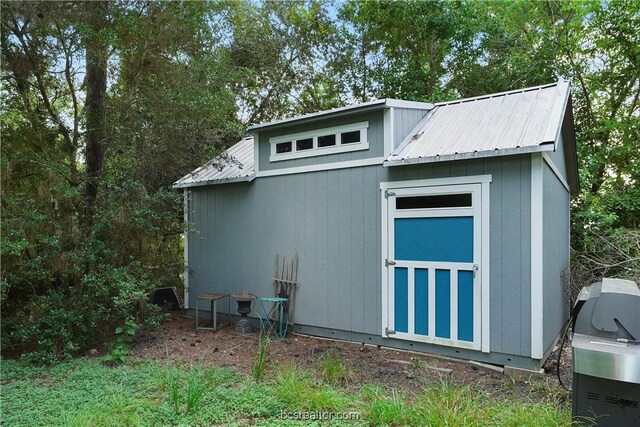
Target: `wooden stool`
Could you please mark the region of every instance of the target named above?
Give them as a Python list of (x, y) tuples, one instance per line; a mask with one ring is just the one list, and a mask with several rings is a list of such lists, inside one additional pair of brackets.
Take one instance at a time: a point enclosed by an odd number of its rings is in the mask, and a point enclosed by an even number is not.
[[(217, 320), (217, 301), (227, 297), (228, 305), (228, 323), (231, 323), (230, 298), (230, 294), (226, 293), (218, 293), (214, 292), (212, 293), (204, 294), (196, 297), (196, 329), (214, 330), (218, 329)], [(199, 326), (199, 303), (201, 300), (210, 301), (211, 307), (211, 313), (212, 327)]]

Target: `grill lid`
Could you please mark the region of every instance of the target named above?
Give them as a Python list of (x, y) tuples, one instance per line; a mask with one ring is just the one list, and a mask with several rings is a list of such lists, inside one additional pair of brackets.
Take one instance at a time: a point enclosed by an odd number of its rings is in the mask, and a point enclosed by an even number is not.
[(640, 290), (634, 281), (607, 278), (582, 289), (575, 306), (574, 316), (576, 316), (574, 327), (574, 333), (582, 334), (615, 340), (619, 339), (635, 341), (640, 340)]

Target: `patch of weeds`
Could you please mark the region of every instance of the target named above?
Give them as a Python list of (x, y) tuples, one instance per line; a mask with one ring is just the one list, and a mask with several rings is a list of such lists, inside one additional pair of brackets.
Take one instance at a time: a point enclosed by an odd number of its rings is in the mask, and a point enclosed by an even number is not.
[(261, 333), (259, 338), (258, 347), (258, 352), (252, 363), (252, 368), (251, 372), (254, 379), (257, 380), (261, 379), (264, 374), (266, 367), (267, 355), (268, 349), (270, 342), (269, 338), (265, 335)]
[(488, 413), (485, 424), (499, 425), (504, 426), (532, 427), (543, 426), (571, 426), (571, 415), (569, 411), (565, 411), (559, 410), (555, 405), (547, 403), (546, 404), (529, 402), (517, 402), (506, 404), (500, 403), (492, 406)]
[(183, 370), (175, 368), (166, 368), (162, 386), (168, 394), (170, 405), (176, 415), (191, 414), (195, 412), (200, 406), (206, 393), (207, 389), (211, 387), (210, 381), (206, 378), (206, 372), (194, 368), (187, 370)]
[(412, 418), (410, 409), (405, 403), (404, 396), (392, 388), (390, 395), (387, 390), (377, 385), (367, 385), (362, 388), (361, 392), (363, 400), (360, 410), (364, 420), (373, 425), (410, 425)]
[(67, 427), (84, 427), (95, 424), (95, 416), (94, 412), (88, 409), (81, 409), (73, 411), (63, 413), (61, 419), (61, 424)]
[(314, 381), (310, 372), (304, 371), (294, 366), (290, 366), (282, 369), (278, 374), (273, 386), (274, 394), (281, 403), (287, 410), (296, 411), (316, 411), (320, 410), (329, 411), (344, 411), (352, 402), (350, 398), (345, 394), (326, 384), (318, 383)]
[(412, 367), (417, 370), (421, 370), (426, 366), (426, 362), (425, 361), (418, 358), (412, 358), (411, 363)]
[(486, 408), (484, 404), (486, 396), (472, 387), (455, 385), (452, 380), (446, 378), (430, 387), (425, 388), (417, 397), (413, 405), (413, 410), (414, 423), (422, 425), (467, 425), (470, 420), (483, 419)]
[(321, 368), (321, 377), (324, 382), (334, 385), (342, 383), (343, 384), (347, 382), (352, 376), (351, 372), (344, 365), (341, 355), (337, 351), (333, 350), (332, 351), (325, 353), (320, 360)]
[(559, 388), (556, 384), (552, 383), (549, 378), (543, 378), (542, 380), (538, 380), (530, 382), (530, 391), (537, 394), (543, 396), (547, 400), (560, 404), (569, 401), (571, 398), (571, 392), (567, 390)]
[(109, 353), (102, 357), (101, 362), (109, 364), (121, 364), (125, 362), (128, 351), (128, 345), (139, 327), (132, 317), (128, 317), (125, 321), (123, 326), (118, 326), (114, 331), (116, 338), (115, 342), (111, 343), (109, 347)]
[(197, 409), (200, 405), (203, 399), (205, 392), (207, 388), (207, 382), (202, 379), (201, 376), (195, 374), (191, 372), (188, 377), (187, 381), (186, 390), (186, 413), (191, 413)]
[(517, 383), (517, 382), (514, 376), (509, 376), (507, 381), (506, 384), (507, 389), (511, 390), (512, 391), (516, 389)]

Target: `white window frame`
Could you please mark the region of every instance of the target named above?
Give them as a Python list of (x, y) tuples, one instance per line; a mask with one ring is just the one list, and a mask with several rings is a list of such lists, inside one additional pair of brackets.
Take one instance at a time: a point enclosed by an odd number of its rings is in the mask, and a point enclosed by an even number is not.
[[(367, 136), (367, 132), (369, 121), (344, 125), (285, 135), (269, 138), (270, 148), (270, 162), (274, 162), (286, 160), (324, 155), (365, 150), (369, 149), (369, 144)], [(346, 133), (353, 132), (360, 131), (360, 142), (345, 144), (341, 144), (341, 134)], [(318, 137), (335, 134), (336, 144), (328, 147), (318, 147)], [(313, 141), (313, 146), (309, 149), (298, 151), (296, 145), (297, 140), (309, 139), (310, 137)], [(276, 153), (276, 145), (285, 142), (291, 142), (292, 147), (290, 152), (282, 153)]]

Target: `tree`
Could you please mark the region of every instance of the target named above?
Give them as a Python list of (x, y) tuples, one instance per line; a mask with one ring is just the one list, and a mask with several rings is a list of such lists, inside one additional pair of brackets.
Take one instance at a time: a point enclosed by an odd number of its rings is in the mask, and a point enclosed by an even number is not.
[(230, 84), (224, 47), (215, 40), (208, 21), (219, 5), (210, 3), (4, 2), (2, 6), (2, 77), (4, 86), (2, 120), (2, 288), (2, 350), (30, 354), (41, 360), (63, 357), (84, 348), (134, 317), (139, 322), (153, 319), (151, 307), (146, 304), (146, 293), (155, 286), (175, 285), (182, 270), (179, 247), (183, 230), (180, 196), (166, 187), (186, 172), (214, 157), (242, 133)]

